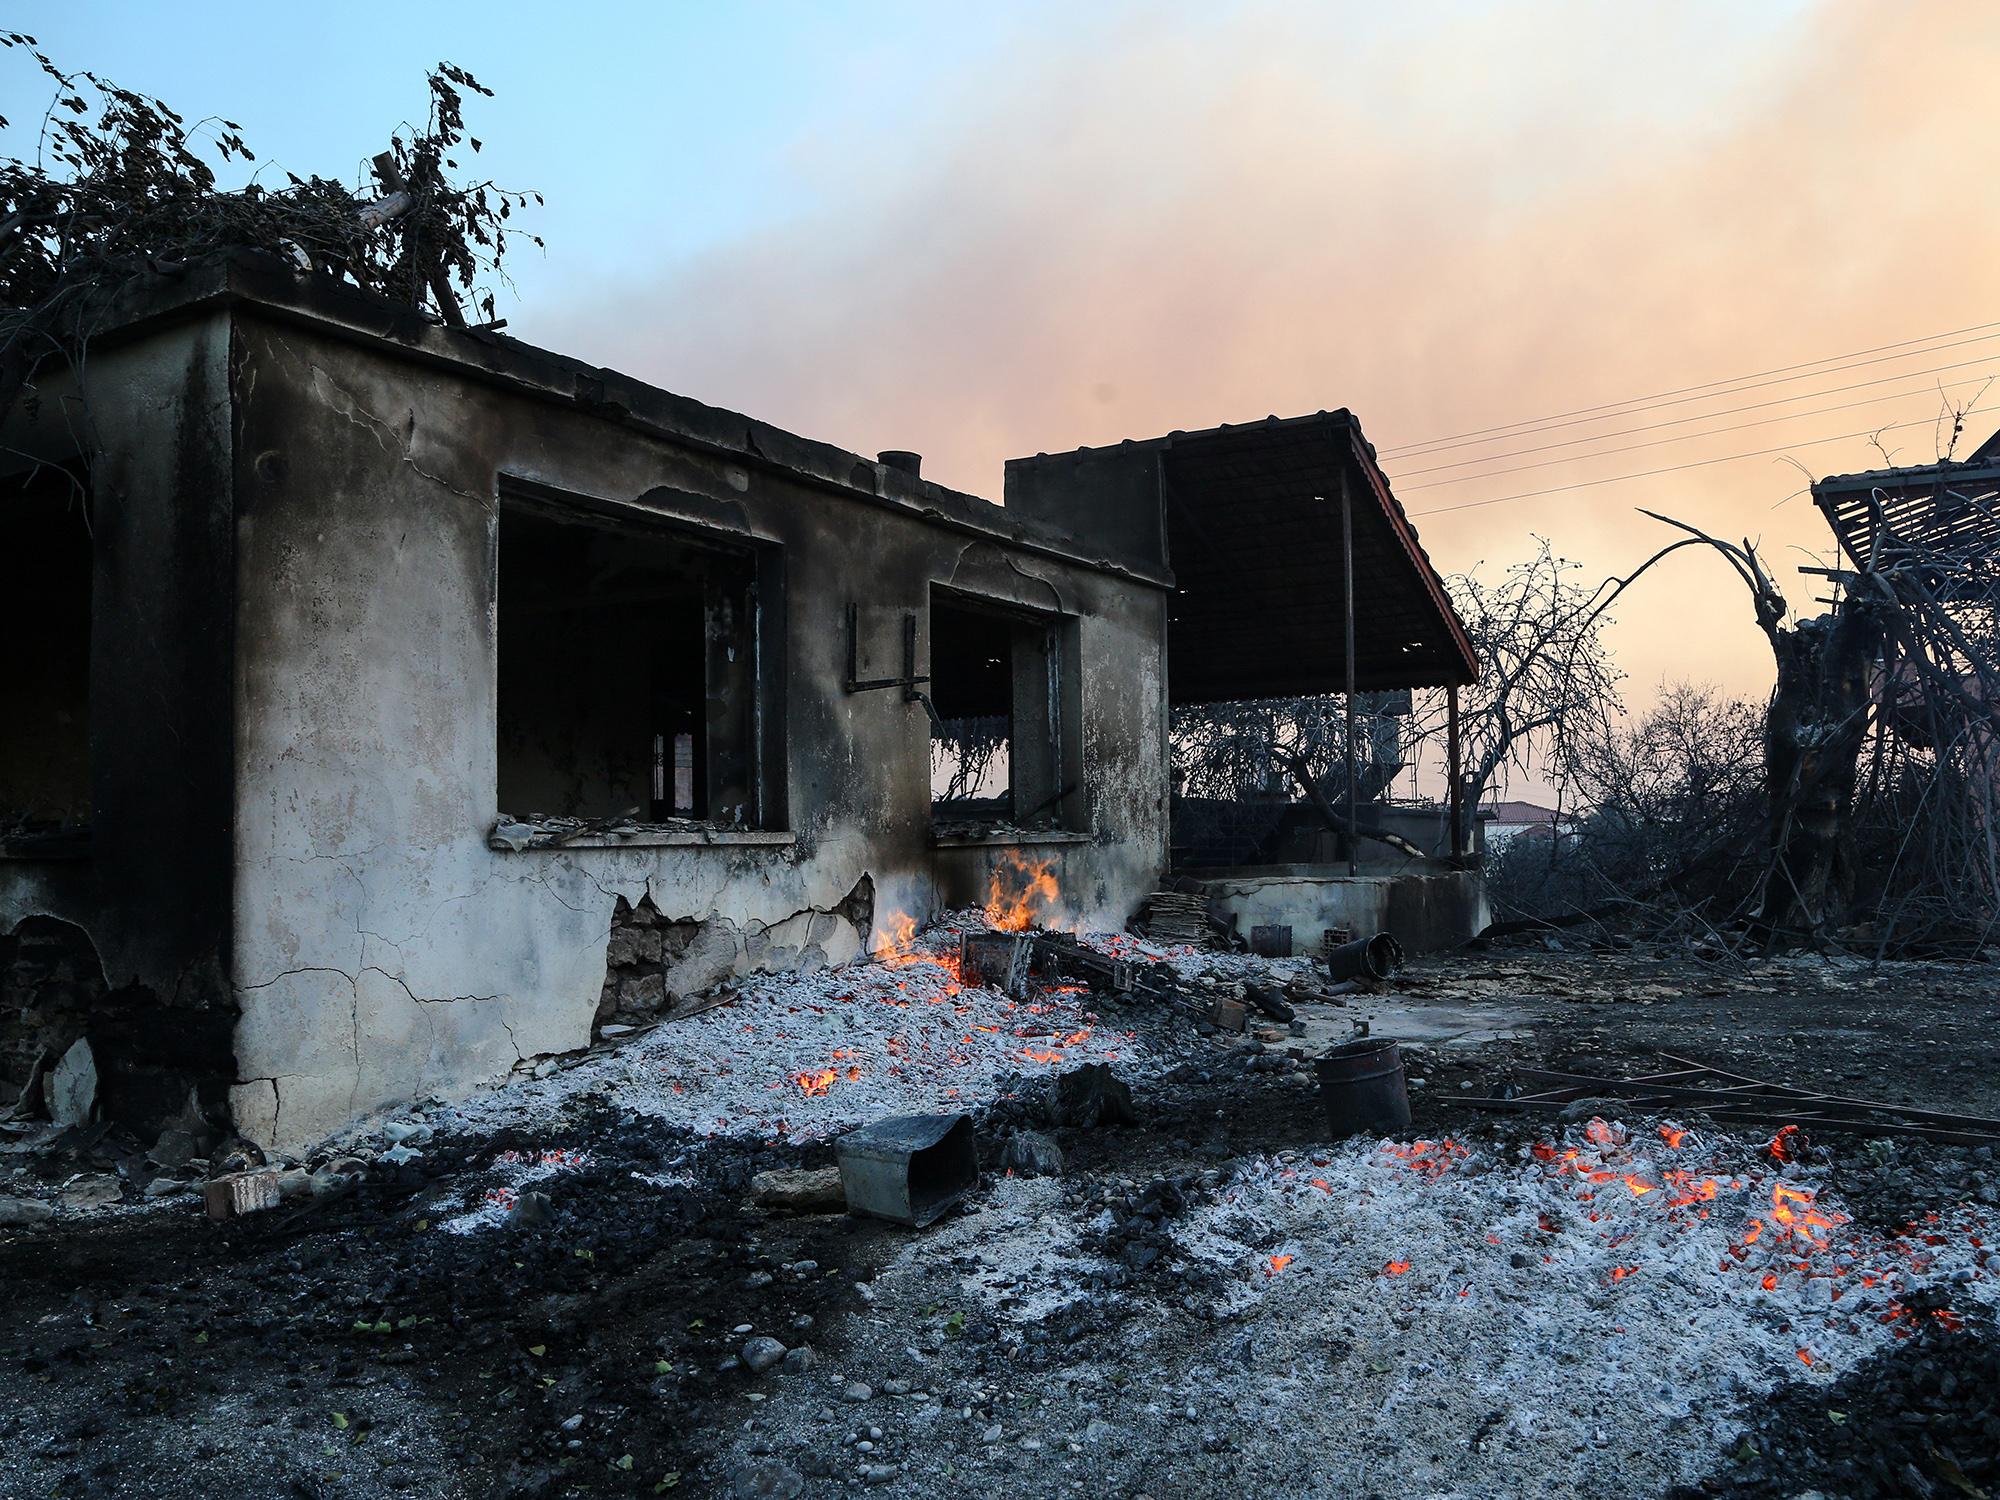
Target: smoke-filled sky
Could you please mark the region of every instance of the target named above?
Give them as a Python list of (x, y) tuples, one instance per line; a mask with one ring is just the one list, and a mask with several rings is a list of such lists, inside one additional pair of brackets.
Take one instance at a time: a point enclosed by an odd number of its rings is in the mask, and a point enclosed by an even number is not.
[[(421, 99), (421, 70), (449, 56), (499, 91), (471, 111), (487, 171), (548, 196), (546, 257), (521, 264), (510, 332), (858, 450), (920, 449), (930, 476), (997, 499), (1006, 456), (1323, 407), (1356, 411), (1442, 568), (1502, 567), (1546, 533), (1593, 578), (1630, 568), (1666, 537), (1641, 504), (1764, 546), (1797, 610), (1824, 589), (1790, 569), (1831, 544), (1802, 487), (1811, 474), (1879, 466), (1869, 430), (1903, 463), (1934, 457), (1940, 393), (1996, 410), (1967, 421), (1973, 443), (2000, 423), (2000, 280), (2000, 196), (1990, 190), (2000, 123), (2000, 5), (1899, 0), (1278, 5), (1194, 4), (596, 6), (348, 7), (29, 5), (14, 20), (61, 54), (198, 113), (224, 111), (291, 168), (349, 173)], [(1717, 559), (1687, 553), (1629, 594), (1612, 635), (1635, 705), (1681, 676), (1761, 695), (1772, 671), (1741, 586)], [(1394, 451), (1448, 436), (1819, 361), (1781, 382), (1418, 456)], [(1755, 450), (1762, 456), (1494, 504), (1480, 501)], [(19, 120), (41, 93), (9, 59), (3, 112)]]

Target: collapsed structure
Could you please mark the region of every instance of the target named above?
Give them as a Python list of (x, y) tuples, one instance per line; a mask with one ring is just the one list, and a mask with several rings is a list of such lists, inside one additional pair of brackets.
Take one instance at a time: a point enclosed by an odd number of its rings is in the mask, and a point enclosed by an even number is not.
[[(18, 412), (0, 539), (20, 578), (3, 600), (11, 640), (36, 643), (0, 690), (1, 1075), (25, 1087), (79, 1038), (90, 1041), (101, 1111), (137, 1121), (220, 1107), (255, 1141), (296, 1145), (394, 1101), (467, 1087), (538, 1056), (587, 1046), (598, 1022), (659, 1016), (731, 975), (835, 964), (873, 950), (897, 920), (984, 899), (1014, 869), (1046, 882), (1053, 921), (1118, 927), (1171, 862), (1167, 751), (1170, 705), (1184, 699), (1469, 682), (1465, 635), (1351, 416), (1339, 412), (1016, 462), (1002, 507), (921, 479), (914, 454), (861, 457), (486, 332), (459, 330), (258, 256), (234, 255), (132, 286), (91, 344), (86, 389), (51, 382)], [(981, 746), (976, 776), (938, 779), (933, 744)], [(1354, 599), (1341, 590), (1339, 495), (1352, 507)], [(1477, 925), (1477, 877), (1458, 872), (1457, 927)], [(1302, 925), (1332, 925), (1323, 891), (1297, 907)]]

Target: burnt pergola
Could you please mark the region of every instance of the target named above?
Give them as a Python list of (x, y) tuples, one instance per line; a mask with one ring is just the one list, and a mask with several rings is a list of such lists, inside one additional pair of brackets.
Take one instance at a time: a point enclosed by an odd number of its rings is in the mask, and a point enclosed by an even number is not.
[[(1425, 687), (1448, 692), (1450, 784), (1460, 781), (1457, 689), (1476, 680), (1477, 662), (1469, 637), (1352, 412), (1344, 410), (1212, 428), (1008, 462), (1005, 504), (1081, 535), (1114, 539), (1138, 565), (1170, 569), (1175, 585), (1169, 628), (1168, 690), (1175, 705), (1343, 693), (1349, 706), (1347, 817), (1355, 814), (1353, 704), (1358, 692)], [(1453, 857), (1466, 849), (1462, 813), (1453, 798)]]

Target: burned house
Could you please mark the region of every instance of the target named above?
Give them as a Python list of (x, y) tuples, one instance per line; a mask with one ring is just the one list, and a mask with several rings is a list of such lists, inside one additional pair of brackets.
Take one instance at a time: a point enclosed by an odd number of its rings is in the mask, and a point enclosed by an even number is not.
[(28, 1085), (85, 1039), (100, 1112), (160, 1120), (196, 1101), (263, 1143), (302, 1143), (394, 1101), (462, 1088), (591, 1041), (596, 1025), (664, 1016), (734, 974), (836, 964), (874, 950), (912, 916), (983, 901), (1027, 872), (1053, 921), (1121, 926), (1169, 862), (1168, 714), (1176, 698), (1341, 686), (1345, 619), (1325, 496), (1358, 479), (1356, 654), (1363, 687), (1468, 680), (1471, 659), (1427, 564), (1345, 413), (1025, 462), (1010, 467), (1005, 508), (921, 479), (913, 454), (866, 459), (489, 333), (460, 331), (257, 257), (238, 255), (133, 288), (90, 343), (86, 387), (49, 381), (18, 417), (0, 522), (12, 669), (0, 691), (0, 983), (6, 986), (0, 1076)]

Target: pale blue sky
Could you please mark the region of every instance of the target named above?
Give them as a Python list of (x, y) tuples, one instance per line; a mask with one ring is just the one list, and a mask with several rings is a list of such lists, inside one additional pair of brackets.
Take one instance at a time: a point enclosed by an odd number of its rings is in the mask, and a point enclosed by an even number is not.
[[(351, 177), (395, 123), (423, 108), (423, 71), (443, 57), (468, 68), (499, 95), (469, 104), (470, 128), (487, 144), (481, 166), (505, 184), (542, 190), (548, 207), (527, 221), (550, 242), (546, 260), (523, 248), (512, 315), (595, 287), (757, 237), (763, 229), (825, 211), (828, 196), (924, 166), (970, 118), (1004, 131), (1014, 111), (1036, 107), (1025, 82), (1040, 63), (1086, 77), (1095, 58), (1107, 69), (1157, 36), (1185, 32), (1192, 48), (1218, 32), (1267, 33), (1273, 55), (1324, 51), (1331, 88), (1343, 55), (1436, 56), (1463, 115), (1512, 122), (1587, 108), (1613, 127), (1621, 117), (1680, 116), (1694, 129), (1805, 0), (1677, 5), (1681, 21), (1624, 60), (1629, 73), (1550, 88), (1533, 63), (1538, 32), (1577, 27), (1577, 6), (1475, 0), (1408, 6), (1024, 3), (982, 6), (882, 0), (861, 4), (583, 4), (561, 15), (545, 4), (145, 4), (130, 0), (26, 0), (6, 24), (33, 34), (60, 65), (94, 69), (194, 116), (220, 112), (240, 122), (259, 155), (297, 171)], [(17, 55), (0, 59), (16, 155), (45, 91)], [(1455, 54), (1435, 49), (1441, 33), (1488, 30), (1520, 38), (1519, 52)], [(1510, 186), (1526, 196), (1539, 186), (1537, 161), (1523, 158)], [(1408, 85), (1375, 73), (1387, 109)], [(1619, 34), (1608, 13), (1585, 27)]]

